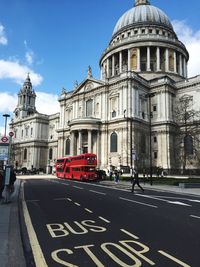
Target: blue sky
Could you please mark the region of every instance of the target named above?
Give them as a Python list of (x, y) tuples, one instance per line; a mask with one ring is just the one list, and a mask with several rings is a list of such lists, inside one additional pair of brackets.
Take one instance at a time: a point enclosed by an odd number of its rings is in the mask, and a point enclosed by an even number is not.
[[(117, 21), (124, 12), (134, 6), (134, 0), (32, 0), (1, 0), (0, 7), (0, 132), (4, 132), (4, 119), (1, 114), (8, 113), (12, 116), (12, 112), (16, 106), (17, 94), (29, 71), (30, 75), (37, 97), (36, 107), (39, 112), (49, 114), (49, 111), (55, 112), (58, 111), (58, 104), (56, 100), (63, 87), (69, 90), (73, 89), (76, 79), (79, 83), (87, 77), (87, 69), (89, 65), (92, 67), (93, 76), (98, 79), (100, 77), (99, 66), (99, 61), (101, 54), (107, 46), (111, 38), (114, 27)], [(200, 73), (200, 59), (196, 56), (200, 49), (200, 19), (199, 15), (200, 1), (196, 0), (189, 2), (186, 0), (150, 0), (151, 4), (158, 7), (166, 13), (173, 23), (175, 29), (181, 41), (185, 43), (188, 50), (191, 51), (191, 62), (189, 66), (189, 77)]]

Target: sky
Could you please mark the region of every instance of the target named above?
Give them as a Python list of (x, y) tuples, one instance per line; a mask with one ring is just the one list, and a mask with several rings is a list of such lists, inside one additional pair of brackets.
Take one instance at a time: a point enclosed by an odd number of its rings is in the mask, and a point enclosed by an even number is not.
[[(119, 18), (128, 10), (134, 6), (134, 0), (23, 0), (0, 0), (0, 133), (4, 135), (5, 120), (2, 114), (9, 114), (12, 118), (14, 110), (17, 104), (17, 94), (22, 86), (29, 72), (32, 84), (37, 96), (36, 101), (36, 108), (39, 113), (50, 114), (59, 112), (58, 98), (61, 92), (63, 87), (68, 90), (72, 90), (76, 82), (81, 83), (87, 76), (88, 65), (91, 65), (93, 77), (99, 80), (100, 76), (99, 60), (103, 51), (106, 49), (111, 39), (113, 30)], [(179, 38), (186, 46), (190, 55), (188, 70), (189, 77), (195, 76), (200, 74), (200, 18), (199, 14), (200, 6), (200, 0), (193, 0), (190, 2), (187, 0), (150, 0), (151, 4), (159, 8), (166, 13), (170, 19)]]

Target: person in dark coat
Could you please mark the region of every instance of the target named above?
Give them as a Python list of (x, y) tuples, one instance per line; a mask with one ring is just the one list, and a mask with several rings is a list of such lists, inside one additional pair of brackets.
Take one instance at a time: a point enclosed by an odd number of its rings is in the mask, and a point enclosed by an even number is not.
[(137, 170), (134, 170), (133, 175), (134, 173), (132, 181), (132, 188), (131, 192), (134, 193), (134, 188), (136, 184), (137, 184), (137, 185), (144, 193), (144, 190), (140, 184), (139, 181), (139, 176)]

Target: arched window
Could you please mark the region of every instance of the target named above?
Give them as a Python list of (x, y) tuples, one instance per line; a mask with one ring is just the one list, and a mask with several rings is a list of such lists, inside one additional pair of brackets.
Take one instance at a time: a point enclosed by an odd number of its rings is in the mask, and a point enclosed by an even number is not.
[(68, 138), (65, 143), (65, 155), (70, 155), (70, 139)]
[(25, 148), (24, 151), (24, 160), (27, 160), (27, 148)]
[(115, 132), (111, 134), (110, 141), (110, 152), (117, 152), (117, 135)]
[(91, 99), (87, 101), (86, 104), (86, 116), (92, 116), (93, 112), (92, 106), (93, 104), (93, 100)]
[(193, 139), (191, 135), (186, 135), (184, 138), (184, 145), (185, 153), (188, 155), (193, 155)]
[(53, 149), (51, 147), (49, 150), (49, 160), (52, 160), (53, 156)]

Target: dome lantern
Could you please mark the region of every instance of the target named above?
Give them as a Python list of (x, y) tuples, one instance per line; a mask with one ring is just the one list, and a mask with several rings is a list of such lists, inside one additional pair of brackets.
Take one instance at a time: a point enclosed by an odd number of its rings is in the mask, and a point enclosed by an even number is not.
[(135, 6), (144, 5), (150, 5), (150, 2), (147, 0), (135, 0)]

